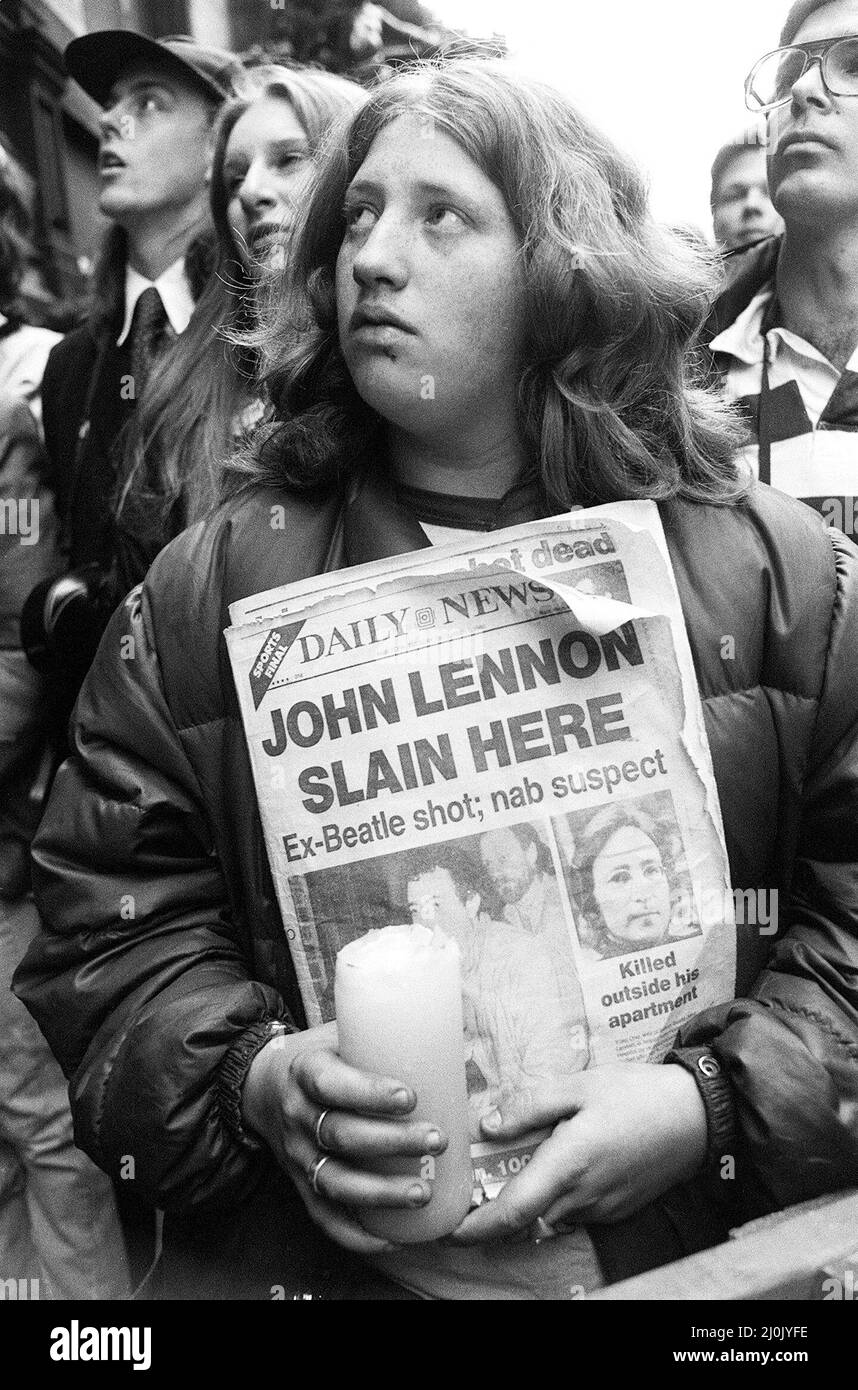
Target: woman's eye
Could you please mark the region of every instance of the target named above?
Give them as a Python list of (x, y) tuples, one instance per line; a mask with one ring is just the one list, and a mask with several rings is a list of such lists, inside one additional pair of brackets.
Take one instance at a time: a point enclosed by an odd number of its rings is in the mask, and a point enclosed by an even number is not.
[(354, 205), (345, 207), (343, 211), (343, 218), (348, 232), (352, 233), (368, 231), (372, 226), (376, 218), (375, 212), (368, 205)]
[(446, 205), (435, 205), (429, 209), (426, 219), (431, 225), (452, 229), (457, 225), (463, 225), (463, 220), (460, 214), (454, 209)]

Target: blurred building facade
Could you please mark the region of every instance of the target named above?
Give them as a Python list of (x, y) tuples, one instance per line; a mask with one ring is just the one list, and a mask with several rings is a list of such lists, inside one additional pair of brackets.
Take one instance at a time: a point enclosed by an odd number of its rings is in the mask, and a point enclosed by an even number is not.
[(365, 82), (415, 56), (433, 55), (461, 44), (458, 36), (438, 25), (420, 0), (388, 0), (384, 7), (364, 0), (4, 0), (0, 7), (0, 135), (34, 180), (39, 191), (36, 208), (36, 242), (45, 277), (54, 294), (73, 297), (81, 292), (105, 227), (97, 209), (97, 107), (65, 74), (61, 53), (72, 37), (101, 28), (127, 28), (158, 37), (181, 33), (243, 54), (252, 62), (275, 58), (309, 63), (342, 72)]

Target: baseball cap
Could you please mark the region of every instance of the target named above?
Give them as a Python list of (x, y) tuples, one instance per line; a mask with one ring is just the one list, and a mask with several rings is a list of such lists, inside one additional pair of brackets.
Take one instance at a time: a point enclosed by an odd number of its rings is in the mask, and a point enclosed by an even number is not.
[(221, 102), (230, 94), (234, 82), (243, 70), (239, 59), (228, 51), (206, 46), (187, 36), (171, 36), (154, 39), (130, 30), (99, 30), (72, 40), (65, 50), (64, 57), (68, 73), (99, 105), (106, 106), (111, 88), (122, 71), (133, 62), (143, 60), (150, 62), (194, 84), (213, 100)]

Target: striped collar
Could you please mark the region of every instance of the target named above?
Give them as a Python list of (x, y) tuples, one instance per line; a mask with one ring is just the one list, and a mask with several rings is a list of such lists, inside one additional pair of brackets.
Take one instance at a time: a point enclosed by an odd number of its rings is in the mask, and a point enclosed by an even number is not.
[[(777, 323), (778, 316), (774, 280), (769, 280), (753, 298), (732, 324), (711, 340), (709, 347), (710, 352), (723, 354), (749, 366), (763, 365), (766, 337), (774, 356), (782, 344), (790, 349), (795, 358), (802, 358), (824, 366), (833, 371), (839, 371), (817, 348), (797, 334)], [(858, 347), (844, 370), (858, 372)]]
[(722, 353), (750, 365), (762, 364), (764, 353), (764, 341), (762, 331), (764, 316), (774, 297), (774, 281), (769, 281), (751, 300), (733, 323), (711, 340), (709, 347), (713, 353)]

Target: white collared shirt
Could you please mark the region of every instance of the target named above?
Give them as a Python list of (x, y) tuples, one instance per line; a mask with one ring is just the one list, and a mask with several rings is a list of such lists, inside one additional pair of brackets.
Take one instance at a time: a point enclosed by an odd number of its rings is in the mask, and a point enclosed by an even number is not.
[(125, 284), (125, 305), (122, 329), (116, 344), (120, 347), (126, 340), (130, 332), (133, 315), (138, 299), (147, 288), (154, 286), (159, 292), (170, 326), (178, 336), (187, 328), (194, 309), (194, 302), (185, 272), (185, 260), (183, 256), (165, 270), (155, 281), (150, 281), (130, 266), (126, 265)]
[[(785, 431), (787, 437), (775, 437), (771, 447), (771, 485), (815, 505), (831, 523), (854, 535), (853, 501), (858, 495), (858, 420), (851, 420), (847, 429), (820, 420), (845, 373), (858, 374), (858, 348), (842, 373), (817, 348), (792, 331), (776, 325), (765, 335), (769, 348), (769, 382), (772, 392), (794, 381), (807, 417), (803, 432)], [(772, 281), (759, 292), (734, 322), (710, 342), (710, 350), (729, 358), (725, 383), (729, 399), (743, 402), (755, 419), (761, 388), (765, 343), (761, 328), (775, 289)], [(758, 469), (758, 447), (753, 443), (742, 456), (756, 473)]]
[[(767, 334), (770, 357), (770, 385), (773, 390), (791, 379), (796, 381), (811, 423), (816, 426), (842, 374), (819, 350), (798, 335), (782, 327), (773, 327)], [(764, 316), (775, 291), (772, 283), (762, 289), (734, 322), (710, 343), (711, 351), (727, 354), (733, 358), (728, 375), (728, 393), (733, 400), (756, 394), (760, 391), (764, 345), (761, 329)], [(845, 369), (858, 372), (858, 347)]]

